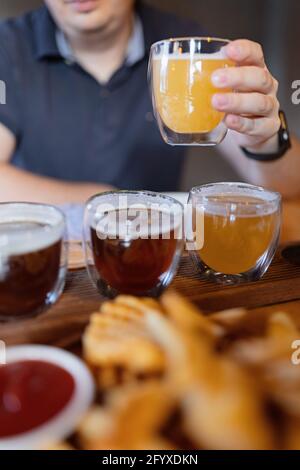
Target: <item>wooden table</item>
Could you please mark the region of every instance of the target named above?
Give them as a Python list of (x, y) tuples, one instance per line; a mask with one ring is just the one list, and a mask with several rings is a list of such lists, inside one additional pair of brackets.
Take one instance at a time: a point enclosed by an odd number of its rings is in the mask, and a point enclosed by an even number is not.
[[(171, 286), (198, 305), (204, 313), (209, 314), (216, 311), (237, 307), (246, 307), (252, 311), (252, 317), (266, 315), (275, 310), (283, 310), (300, 319), (300, 265), (293, 265), (283, 259), (281, 250), (279, 250), (270, 269), (263, 279), (258, 282), (232, 287), (225, 287), (200, 278), (187, 254), (183, 256), (179, 272)], [(89, 320), (91, 313), (98, 310), (100, 305), (103, 300), (87, 275), (86, 270), (82, 269), (73, 272), (69, 272), (64, 293), (58, 303), (38, 318), (1, 325), (1, 338), (8, 344), (33, 343), (44, 343), (64, 347), (69, 347), (80, 340), (83, 331)]]
[[(257, 283), (248, 284), (233, 288), (223, 288), (208, 281), (201, 280), (193, 268), (187, 255), (183, 257), (180, 270), (173, 284), (174, 288), (191, 300), (199, 305), (202, 310), (207, 313), (232, 307), (244, 306), (251, 309), (251, 318), (261, 318), (277, 310), (283, 310), (289, 313), (296, 319), (300, 318), (300, 266), (294, 266), (284, 261), (279, 251), (269, 271), (263, 279)], [(79, 341), (83, 331), (89, 320), (90, 314), (98, 309), (102, 300), (99, 294), (88, 278), (86, 271), (83, 269), (68, 273), (65, 291), (58, 303), (38, 318), (29, 320), (0, 325), (0, 338), (9, 344), (32, 343), (44, 343), (63, 347), (67, 347)], [(282, 242), (287, 242), (300, 240), (300, 201), (292, 201), (283, 204), (283, 219)]]

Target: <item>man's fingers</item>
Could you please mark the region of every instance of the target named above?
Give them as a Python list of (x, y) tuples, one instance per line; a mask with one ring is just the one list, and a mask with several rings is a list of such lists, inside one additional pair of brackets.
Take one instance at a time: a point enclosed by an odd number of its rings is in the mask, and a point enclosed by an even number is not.
[(235, 62), (240, 65), (255, 65), (259, 67), (264, 67), (265, 65), (264, 54), (261, 45), (255, 42), (247, 40), (237, 40), (233, 41), (225, 47), (225, 51), (228, 57)]
[(244, 67), (233, 67), (221, 69), (214, 72), (212, 76), (212, 83), (218, 88), (230, 88), (236, 91), (245, 92), (249, 91), (254, 92), (260, 92), (266, 94), (276, 91), (276, 82), (266, 68), (262, 68), (255, 66), (246, 66)]
[(227, 114), (262, 116), (266, 116), (277, 115), (279, 108), (279, 104), (277, 98), (271, 95), (266, 95), (259, 93), (225, 93), (223, 94), (215, 94), (212, 99), (212, 104), (214, 108)]
[(260, 118), (252, 119), (230, 114), (225, 117), (225, 122), (228, 128), (238, 132), (247, 136), (251, 136), (260, 138), (266, 136), (270, 137), (276, 134), (280, 127), (280, 120), (275, 118)]
[[(260, 44), (247, 40), (235, 40), (224, 47), (224, 52), (236, 66), (217, 70), (212, 74), (212, 83), (221, 91), (212, 97), (212, 104), (215, 109), (226, 114), (225, 123), (227, 127), (237, 133), (239, 141), (246, 147), (250, 148), (261, 144), (276, 135), (280, 127), (279, 110), (279, 103), (277, 97), (278, 83), (267, 69), (262, 48)], [(229, 88), (235, 93), (227, 93)]]

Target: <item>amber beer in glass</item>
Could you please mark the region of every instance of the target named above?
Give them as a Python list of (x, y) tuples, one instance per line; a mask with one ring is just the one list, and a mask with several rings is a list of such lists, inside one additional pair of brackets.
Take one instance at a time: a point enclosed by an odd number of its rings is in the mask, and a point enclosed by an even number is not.
[(194, 219), (199, 211), (203, 217), (203, 244), (192, 252), (193, 258), (202, 273), (220, 282), (229, 284), (259, 279), (267, 270), (273, 258), (278, 244), (281, 221), (281, 198), (279, 194), (246, 184), (232, 183), (218, 183), (192, 189), (189, 202), (193, 205)]
[[(215, 70), (234, 66), (233, 62), (226, 57), (224, 49), (229, 41), (220, 39), (204, 38), (187, 38), (185, 39), (174, 39), (158, 42), (152, 46), (149, 68), (149, 74), (151, 85), (154, 110), (162, 136), (166, 142), (172, 145), (216, 145), (223, 140), (227, 132), (224, 122), (224, 114), (214, 109), (212, 105), (212, 96), (221, 91), (212, 84), (211, 77)], [(230, 92), (230, 89), (223, 89), (222, 93)]]
[(67, 265), (67, 247), (65, 241), (65, 220), (63, 214), (54, 207), (40, 204), (18, 203), (2, 203), (0, 207), (0, 321), (9, 321), (39, 314), (46, 308), (55, 302), (63, 290)]
[(183, 219), (183, 206), (175, 200), (169, 197), (149, 192), (137, 192), (118, 191), (99, 195), (91, 199), (87, 204), (85, 214), (85, 243), (86, 261), (89, 274), (101, 293), (109, 297), (114, 297), (119, 294), (129, 294), (139, 296), (158, 296), (171, 282), (176, 271), (184, 241), (182, 225)]

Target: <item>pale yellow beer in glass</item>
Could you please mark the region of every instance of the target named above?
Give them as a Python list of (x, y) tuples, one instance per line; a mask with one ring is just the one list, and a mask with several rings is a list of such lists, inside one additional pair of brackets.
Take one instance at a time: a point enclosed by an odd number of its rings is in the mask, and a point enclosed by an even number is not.
[(281, 198), (279, 194), (257, 187), (241, 183), (218, 183), (192, 188), (189, 200), (193, 207), (193, 216), (194, 222), (201, 213), (203, 226), (201, 227), (203, 243), (191, 252), (192, 257), (201, 273), (221, 283), (232, 284), (247, 281), (253, 281), (261, 278), (268, 268), (273, 258), (278, 244), (281, 222)]
[[(204, 245), (198, 252), (199, 256), (207, 266), (210, 266), (213, 270), (227, 274), (237, 275), (251, 270), (268, 249), (272, 241), (277, 225), (277, 211), (272, 211), (265, 213), (239, 214), (235, 215), (222, 213), (223, 211), (218, 212), (208, 207), (204, 212)], [(214, 198), (214, 204), (233, 204), (249, 206), (261, 205), (264, 201), (261, 199), (247, 196), (229, 197), (221, 195)]]
[[(165, 125), (174, 132), (185, 134), (209, 133), (215, 129), (220, 124), (224, 117), (224, 114), (214, 109), (211, 103), (213, 95), (219, 91), (212, 83), (211, 78), (212, 74), (215, 70), (231, 66), (231, 62), (221, 56), (213, 58), (208, 55), (196, 55), (192, 61), (187, 54), (183, 54), (167, 62), (164, 71), (163, 58), (154, 59), (153, 66), (153, 87), (157, 111)], [(229, 88), (222, 91), (229, 92)]]
[[(226, 135), (227, 131), (224, 121), (224, 113), (218, 112), (212, 105), (212, 96), (221, 91), (213, 85), (211, 78), (214, 71), (224, 68), (233, 67), (234, 63), (227, 58), (224, 49), (229, 41), (206, 38), (190, 38), (188, 39), (174, 39), (157, 43), (152, 46), (150, 64), (150, 75), (152, 87), (152, 94), (154, 110), (162, 136), (166, 142), (172, 145), (215, 145), (221, 142)], [(230, 92), (230, 89), (222, 89), (222, 93)]]

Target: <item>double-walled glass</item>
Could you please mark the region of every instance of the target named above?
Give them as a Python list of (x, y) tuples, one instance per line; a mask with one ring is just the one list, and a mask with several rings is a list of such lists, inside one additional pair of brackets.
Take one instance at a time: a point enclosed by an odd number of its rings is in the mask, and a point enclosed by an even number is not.
[(229, 60), (225, 53), (224, 49), (230, 41), (224, 39), (200, 38), (194, 38), (184, 38), (170, 39), (155, 43), (152, 47), (149, 65), (149, 76), (151, 87), (154, 112), (158, 123), (161, 134), (166, 143), (173, 145), (213, 146), (218, 144), (225, 138), (227, 131), (224, 121), (224, 114), (216, 110), (212, 105), (212, 98), (214, 94), (220, 92), (225, 93), (231, 91), (230, 89), (216, 89), (211, 80), (213, 72), (219, 69), (235, 66), (233, 62)]
[(117, 191), (100, 194), (90, 199), (86, 204), (84, 223), (84, 240), (87, 268), (91, 278), (101, 294), (110, 297), (114, 297), (119, 294), (127, 294), (139, 296), (159, 296), (162, 292), (171, 282), (176, 272), (184, 243), (183, 228), (183, 206), (173, 198), (150, 192)]
[(64, 287), (67, 264), (66, 228), (64, 215), (56, 208), (48, 205), (24, 203), (1, 203), (0, 208), (0, 321), (8, 321), (38, 315), (47, 307), (56, 302)]
[(193, 188), (190, 193), (189, 202), (193, 208), (193, 222), (202, 220), (201, 229), (203, 234), (197, 239), (202, 241), (190, 252), (197, 267), (201, 273), (218, 282), (228, 284), (253, 281), (261, 278), (269, 267), (277, 248), (280, 234), (281, 220), (281, 198), (280, 194), (263, 189), (263, 188), (241, 183), (217, 183)]

